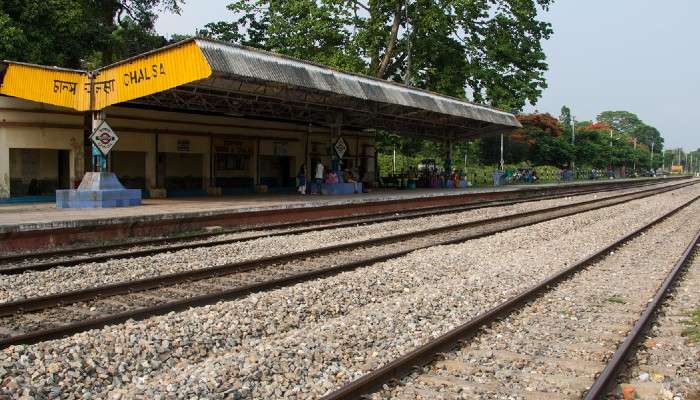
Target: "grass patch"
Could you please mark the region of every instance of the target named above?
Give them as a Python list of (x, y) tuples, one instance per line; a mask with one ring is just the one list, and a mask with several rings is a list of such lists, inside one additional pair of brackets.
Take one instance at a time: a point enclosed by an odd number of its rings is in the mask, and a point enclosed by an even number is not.
[(626, 301), (620, 297), (615, 295), (608, 298), (607, 299), (608, 302), (619, 304), (626, 304)]
[(698, 308), (693, 312), (691, 314), (691, 320), (686, 323), (688, 327), (687, 328), (684, 333), (693, 341), (700, 344), (700, 308)]

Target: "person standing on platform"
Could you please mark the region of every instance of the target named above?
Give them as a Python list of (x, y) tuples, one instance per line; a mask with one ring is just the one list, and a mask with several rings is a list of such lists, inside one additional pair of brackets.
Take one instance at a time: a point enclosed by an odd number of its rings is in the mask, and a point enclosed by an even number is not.
[(321, 186), (323, 182), (324, 176), (324, 167), (320, 160), (319, 160), (316, 165), (315, 176), (315, 183), (317, 187), (316, 189), (319, 194), (321, 193)]
[(303, 195), (307, 194), (306, 193), (306, 169), (305, 164), (302, 164), (299, 171), (297, 176), (298, 182), (298, 192)]

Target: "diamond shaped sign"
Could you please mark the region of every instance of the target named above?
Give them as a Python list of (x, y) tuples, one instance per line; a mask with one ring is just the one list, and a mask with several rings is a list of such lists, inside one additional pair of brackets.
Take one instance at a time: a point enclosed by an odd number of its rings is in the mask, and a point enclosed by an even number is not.
[(102, 121), (102, 122), (95, 130), (90, 137), (90, 139), (92, 142), (100, 151), (106, 157), (114, 146), (118, 142), (119, 138), (106, 121)]
[(347, 150), (348, 149), (346, 144), (342, 137), (340, 137), (336, 142), (334, 146), (334, 148), (338, 156), (338, 157), (342, 159)]

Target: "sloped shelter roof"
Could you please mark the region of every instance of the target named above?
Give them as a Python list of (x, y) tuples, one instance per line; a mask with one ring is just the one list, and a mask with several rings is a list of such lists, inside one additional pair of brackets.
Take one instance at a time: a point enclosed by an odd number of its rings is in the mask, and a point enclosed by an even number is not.
[(470, 138), (511, 130), (521, 126), (513, 115), (499, 110), (403, 85), (366, 76), (342, 72), (323, 66), (252, 48), (207, 39), (195, 38), (140, 55), (93, 72), (69, 70), (9, 62), (4, 63), (0, 93), (81, 110), (98, 110), (113, 104), (126, 104), (170, 110), (209, 112), (240, 116), (248, 116), (359, 129), (386, 129), (400, 134), (439, 138)]

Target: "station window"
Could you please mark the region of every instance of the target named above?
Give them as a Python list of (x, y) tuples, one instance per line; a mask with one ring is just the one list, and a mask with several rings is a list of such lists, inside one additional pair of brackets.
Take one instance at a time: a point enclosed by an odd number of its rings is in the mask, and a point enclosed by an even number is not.
[(229, 154), (217, 153), (215, 156), (215, 163), (217, 171), (248, 171), (250, 162), (250, 157), (246, 155), (234, 154)]
[(126, 188), (135, 189), (146, 189), (146, 152), (124, 151), (112, 151), (110, 157), (112, 172), (116, 173), (120, 181)]

